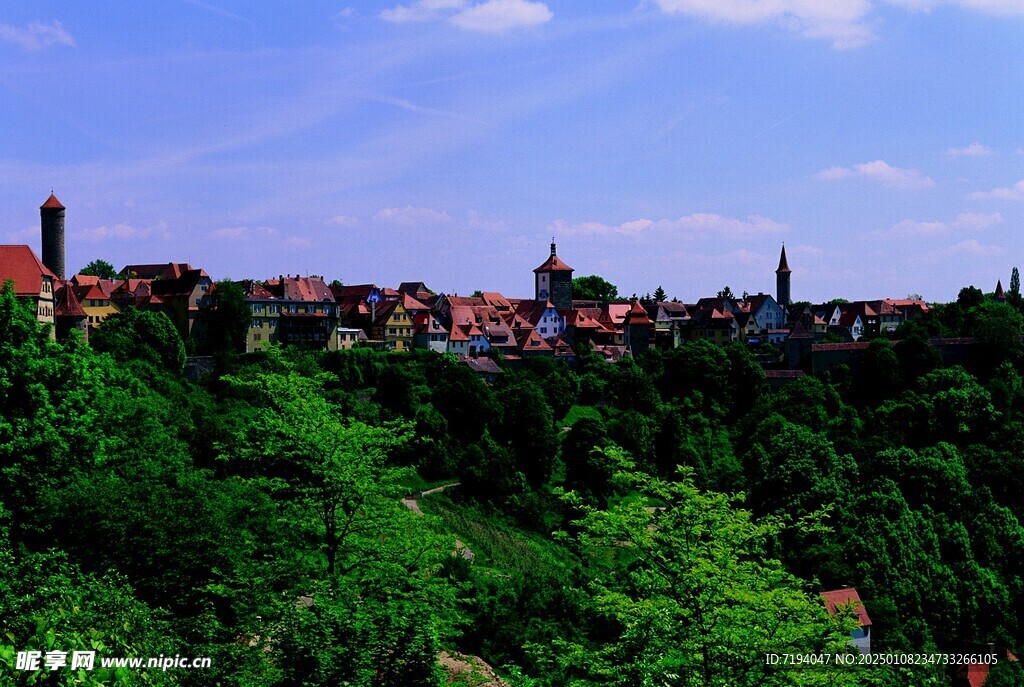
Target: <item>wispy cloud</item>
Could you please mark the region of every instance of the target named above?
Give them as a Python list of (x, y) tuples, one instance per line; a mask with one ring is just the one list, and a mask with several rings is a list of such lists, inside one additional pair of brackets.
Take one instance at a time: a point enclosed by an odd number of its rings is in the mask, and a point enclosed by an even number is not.
[(55, 20), (50, 25), (39, 22), (32, 22), (24, 27), (18, 27), (0, 22), (0, 41), (8, 42), (30, 51), (38, 51), (56, 45), (75, 47), (76, 43), (73, 37), (65, 30), (60, 22)]
[(946, 155), (950, 157), (985, 157), (993, 155), (994, 151), (989, 147), (978, 142), (974, 142), (967, 146), (962, 148), (951, 147), (946, 150)]
[(99, 243), (113, 239), (120, 240), (140, 240), (152, 237), (170, 238), (166, 223), (162, 222), (155, 226), (140, 228), (127, 223), (120, 223), (113, 225), (104, 225), (76, 232), (76, 237), (84, 242)]
[(383, 10), (379, 16), (386, 21), (397, 23), (438, 21), (444, 19), (456, 26), (465, 30), (493, 33), (501, 33), (514, 29), (540, 25), (549, 21), (554, 15), (545, 3), (531, 0), (489, 0), (471, 5), (465, 0), (418, 0), (414, 3)]
[(285, 245), (291, 248), (300, 249), (306, 249), (311, 248), (313, 244), (310, 240), (300, 237), (291, 236), (285, 240)]
[(890, 228), (877, 232), (877, 235), (899, 238), (915, 236), (933, 236), (956, 232), (975, 231), (983, 230), (1003, 222), (1004, 218), (1000, 212), (988, 214), (967, 212), (961, 213), (954, 219), (950, 221), (921, 221), (908, 219), (897, 223)]
[(359, 222), (358, 218), (349, 215), (339, 214), (328, 219), (325, 223), (334, 226), (357, 226)]
[(219, 228), (211, 232), (211, 237), (216, 239), (231, 240), (247, 240), (254, 237), (268, 237), (277, 235), (278, 232), (276, 228), (267, 226), (257, 227), (240, 226), (238, 227), (229, 227)]
[(958, 255), (985, 257), (1000, 255), (1006, 253), (1005, 249), (999, 246), (982, 244), (978, 241), (974, 239), (969, 239), (959, 243), (941, 248), (930, 252), (927, 257), (934, 258), (946, 258)]
[(466, 4), (465, 0), (418, 0), (410, 5), (402, 5), (389, 9), (384, 9), (379, 16), (386, 21), (397, 23), (434, 21), (439, 20), (446, 16), (449, 12), (462, 9)]
[(184, 0), (184, 2), (190, 5), (214, 14), (239, 21), (250, 22), (247, 18), (218, 6), (201, 0)]
[(702, 235), (710, 234), (729, 237), (747, 236), (782, 232), (788, 229), (788, 225), (757, 215), (752, 215), (744, 219), (731, 218), (711, 213), (696, 213), (673, 220), (668, 219), (654, 220), (641, 218), (616, 225), (612, 225), (596, 222), (587, 222), (570, 224), (560, 219), (550, 225), (549, 230), (557, 234), (582, 235), (605, 235), (609, 234), (638, 235), (645, 232), (656, 231)]
[(876, 39), (867, 17), (873, 5), (868, 0), (773, 0), (769, 2), (753, 2), (749, 0), (654, 0), (663, 12), (689, 15), (713, 21), (745, 25), (762, 24), (774, 24), (805, 37), (830, 40), (835, 49), (845, 49), (861, 47)]
[(888, 4), (918, 11), (928, 12), (941, 5), (949, 5), (977, 11), (987, 14), (1001, 16), (1015, 16), (1024, 15), (1024, 5), (1018, 0), (884, 0)]
[(451, 23), (463, 29), (491, 33), (501, 33), (513, 29), (536, 26), (549, 22), (554, 15), (544, 3), (525, 0), (489, 0), (483, 3), (469, 7), (450, 18)]
[(383, 208), (372, 217), (375, 222), (406, 227), (442, 224), (450, 221), (451, 217), (448, 213), (437, 209), (407, 206), (403, 208)]
[(816, 175), (819, 179), (831, 181), (855, 177), (871, 179), (881, 183), (888, 188), (910, 190), (930, 188), (935, 185), (934, 180), (915, 169), (893, 167), (881, 159), (875, 161), (857, 164), (851, 168), (835, 166), (820, 172)]
[(968, 197), (974, 200), (986, 200), (990, 199), (1005, 200), (1024, 200), (1024, 179), (1009, 187), (996, 188), (989, 191), (978, 191), (970, 194)]

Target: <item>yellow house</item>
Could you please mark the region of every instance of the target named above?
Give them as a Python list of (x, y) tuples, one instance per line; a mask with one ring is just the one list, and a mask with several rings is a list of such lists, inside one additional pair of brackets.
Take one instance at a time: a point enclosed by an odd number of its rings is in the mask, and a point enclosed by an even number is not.
[(122, 310), (110, 299), (110, 295), (105, 292), (98, 283), (80, 285), (75, 289), (75, 293), (87, 315), (87, 322), (92, 327), (97, 327), (108, 317)]
[(376, 318), (371, 328), (371, 339), (385, 342), (386, 350), (405, 351), (412, 349), (414, 326), (412, 316), (399, 299), (382, 303), (377, 306)]

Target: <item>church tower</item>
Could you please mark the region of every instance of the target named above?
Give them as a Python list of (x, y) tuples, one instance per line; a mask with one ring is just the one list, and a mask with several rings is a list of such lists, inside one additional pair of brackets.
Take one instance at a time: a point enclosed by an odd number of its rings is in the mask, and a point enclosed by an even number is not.
[(784, 309), (789, 307), (791, 295), (791, 270), (788, 264), (785, 248), (783, 243), (779, 265), (776, 271), (777, 279), (777, 291), (776, 300)]
[(41, 222), (42, 263), (60, 279), (65, 279), (65, 232), (64, 228), (65, 218), (65, 208), (52, 193), (40, 208)]
[(550, 245), (550, 256), (544, 263), (534, 270), (535, 276), (535, 300), (540, 301), (550, 301), (558, 311), (570, 310), (572, 306), (572, 275), (574, 270), (557, 257), (554, 239)]

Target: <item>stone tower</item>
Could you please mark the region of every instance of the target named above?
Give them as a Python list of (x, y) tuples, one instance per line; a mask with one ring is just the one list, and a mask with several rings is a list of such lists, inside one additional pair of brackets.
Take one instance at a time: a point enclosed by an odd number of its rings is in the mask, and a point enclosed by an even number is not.
[(41, 220), (42, 260), (43, 264), (60, 279), (65, 279), (65, 208), (52, 193), (40, 209)]
[(539, 301), (550, 301), (558, 311), (572, 309), (572, 275), (574, 270), (557, 257), (555, 240), (552, 239), (550, 256), (543, 264), (534, 270), (535, 276), (535, 299)]
[(776, 300), (784, 309), (789, 307), (791, 295), (791, 274), (792, 270), (789, 268), (784, 245), (783, 246), (781, 252), (779, 265), (776, 271), (777, 279), (777, 293)]

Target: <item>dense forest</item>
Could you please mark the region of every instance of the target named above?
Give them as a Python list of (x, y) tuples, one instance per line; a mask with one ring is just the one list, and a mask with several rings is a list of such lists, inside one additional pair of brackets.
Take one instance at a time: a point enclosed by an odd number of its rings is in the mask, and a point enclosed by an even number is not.
[[(0, 682), (5, 685), (443, 686), (441, 651), (480, 656), (514, 687), (737, 685), (949, 685), (946, 666), (802, 668), (766, 665), (765, 653), (846, 652), (854, 617), (830, 617), (817, 593), (845, 585), (856, 586), (874, 621), (874, 652), (952, 651), (989, 642), (1018, 652), (1024, 637), (1024, 419), (1020, 311), (971, 289), (890, 340), (873, 341), (860, 370), (838, 367), (826, 377), (806, 376), (770, 393), (760, 364), (743, 345), (696, 342), (612, 364), (580, 351), (574, 366), (533, 359), (487, 383), (453, 357), (429, 353), (317, 352), (275, 348), (260, 354), (218, 356), (215, 370), (194, 383), (183, 378), (184, 345), (164, 315), (130, 310), (110, 318), (89, 342), (54, 342), (8, 287), (0, 296)], [(123, 657), (211, 657), (208, 669), (15, 670), (16, 651), (82, 650)], [(970, 368), (944, 366), (928, 335), (976, 335), (983, 353)], [(1000, 664), (986, 685), (1018, 684), (1017, 667)]]

